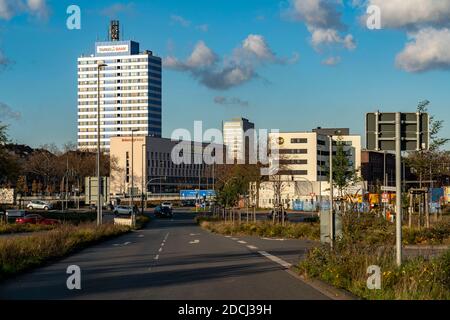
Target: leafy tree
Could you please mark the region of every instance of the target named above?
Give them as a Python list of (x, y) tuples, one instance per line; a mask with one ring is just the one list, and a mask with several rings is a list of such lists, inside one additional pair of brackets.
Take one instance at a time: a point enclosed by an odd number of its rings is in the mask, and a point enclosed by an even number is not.
[[(436, 120), (435, 115), (430, 115), (430, 143), (429, 150), (426, 151), (410, 152), (406, 158), (406, 162), (412, 169), (412, 171), (416, 174), (420, 181), (427, 180), (439, 180), (443, 177), (449, 175), (450, 157), (449, 153), (441, 149), (450, 141), (450, 138), (441, 138), (440, 133), (444, 124), (444, 120)], [(425, 100), (420, 102), (417, 107), (418, 112), (427, 113), (431, 101)]]
[[(340, 136), (336, 142), (336, 155), (333, 156), (333, 186), (337, 188), (339, 192), (340, 197), (342, 198), (344, 194), (344, 190), (348, 187), (354, 184), (360, 180), (358, 176), (358, 170), (350, 163), (348, 151), (345, 150), (345, 145)], [(330, 167), (324, 167), (323, 170), (326, 174), (329, 180), (330, 178)]]

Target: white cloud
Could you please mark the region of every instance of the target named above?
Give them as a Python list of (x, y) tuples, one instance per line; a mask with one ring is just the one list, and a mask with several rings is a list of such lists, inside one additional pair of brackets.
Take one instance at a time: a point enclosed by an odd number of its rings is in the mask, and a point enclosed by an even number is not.
[(19, 120), (21, 117), (21, 113), (13, 110), (7, 105), (1, 102), (0, 103), (0, 119), (12, 119)]
[[(381, 25), (382, 29), (398, 29), (406, 31), (409, 39), (404, 48), (396, 57), (396, 64), (398, 68), (408, 72), (423, 72), (435, 69), (441, 69), (448, 70), (450, 65), (450, 37), (449, 33), (450, 23), (450, 0), (367, 0), (365, 5), (369, 6), (374, 5), (379, 7), (381, 14)], [(365, 14), (361, 19), (366, 19)]]
[(292, 0), (293, 10), (293, 17), (298, 20), (305, 22), (309, 26), (320, 28), (328, 28), (341, 29), (344, 27), (341, 21), (341, 15), (337, 8), (341, 5), (341, 2), (336, 0)]
[(190, 27), (191, 23), (192, 22), (188, 20), (181, 16), (177, 15), (171, 15), (171, 19), (172, 23), (178, 24), (183, 27), (188, 28), (186, 27)]
[(307, 26), (308, 30), (311, 34), (311, 44), (316, 51), (320, 52), (324, 49), (333, 50), (337, 48), (343, 48), (348, 50), (352, 50), (356, 48), (356, 44), (352, 35), (344, 33), (346, 27), (342, 21), (341, 12), (344, 3), (340, 0), (291, 0), (291, 6), (288, 12), (290, 17), (297, 21), (301, 21)]
[(46, 0), (0, 0), (0, 19), (9, 20), (18, 15), (26, 13), (37, 17), (43, 19), (47, 18), (49, 14), (49, 10), (47, 5)]
[(333, 29), (320, 29), (310, 28), (310, 32), (312, 33), (311, 41), (314, 48), (319, 51), (323, 45), (330, 45), (339, 44), (348, 50), (352, 50), (356, 48), (356, 45), (354, 41), (353, 36), (349, 34), (343, 37), (339, 34), (337, 30)]
[(239, 47), (234, 50), (231, 56), (225, 59), (221, 59), (203, 41), (199, 41), (186, 61), (181, 61), (173, 56), (166, 57), (163, 62), (164, 66), (174, 70), (188, 72), (203, 85), (213, 89), (225, 90), (242, 84), (249, 81), (258, 76), (256, 69), (262, 65), (268, 63), (275, 63), (279, 64), (294, 63), (299, 59), (297, 54), (292, 59), (278, 58), (261, 35), (250, 35), (244, 39)]
[(209, 30), (209, 25), (207, 24), (204, 24), (196, 26), (196, 29), (201, 31), (204, 32), (208, 32)]
[(410, 42), (408, 42), (402, 52), (397, 55), (396, 60), (396, 66), (408, 72), (422, 72), (435, 69), (450, 69), (450, 30), (447, 28), (440, 29), (426, 28), (410, 34)]
[(341, 59), (339, 56), (333, 57), (335, 56), (331, 57), (330, 57), (322, 61), (322, 64), (329, 66), (334, 66), (340, 63)]
[(224, 105), (232, 105), (245, 106), (249, 106), (249, 102), (247, 101), (241, 100), (241, 99), (237, 97), (233, 97), (229, 98), (222, 96), (217, 96), (214, 98), (214, 102), (217, 104)]
[(192, 67), (190, 68), (206, 67), (214, 65), (217, 61), (217, 55), (208, 47), (206, 45), (203, 41), (199, 41), (195, 47), (193, 51), (187, 61), (187, 66)]
[(437, 27), (450, 25), (450, 0), (369, 0), (367, 5), (377, 5), (381, 10), (381, 18), (382, 28), (414, 28), (426, 26), (433, 26)]
[(242, 47), (249, 52), (255, 54), (259, 59), (274, 60), (275, 56), (271, 49), (270, 49), (263, 36), (259, 35), (250, 34), (243, 42)]

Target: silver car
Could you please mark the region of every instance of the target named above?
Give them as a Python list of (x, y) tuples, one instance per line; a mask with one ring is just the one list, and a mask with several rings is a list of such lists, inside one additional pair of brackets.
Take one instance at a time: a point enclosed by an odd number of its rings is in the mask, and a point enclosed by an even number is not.
[(41, 210), (49, 210), (53, 208), (52, 204), (48, 202), (40, 200), (31, 200), (27, 205), (27, 209), (30, 210), (38, 209)]
[(132, 215), (133, 211), (135, 211), (132, 206), (118, 205), (119, 206), (115, 206), (114, 209), (113, 213), (116, 215)]

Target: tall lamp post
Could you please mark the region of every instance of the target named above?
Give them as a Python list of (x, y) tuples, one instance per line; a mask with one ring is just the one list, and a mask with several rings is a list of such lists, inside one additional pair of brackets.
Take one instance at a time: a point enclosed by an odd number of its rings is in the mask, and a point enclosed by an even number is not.
[(102, 183), (100, 173), (100, 158), (101, 148), (100, 144), (101, 142), (101, 138), (100, 111), (100, 70), (108, 65), (100, 61), (99, 61), (97, 65), (97, 164), (96, 162), (97, 168), (97, 222), (97, 226), (100, 226), (102, 223), (102, 197), (101, 193), (102, 189), (101, 185)]
[(141, 202), (142, 216), (144, 213), (144, 201), (145, 197), (144, 190), (147, 191), (146, 187), (146, 183), (144, 182), (146, 179), (146, 167), (147, 163), (146, 158), (146, 145), (145, 142), (142, 146), (142, 158), (141, 162), (142, 168), (142, 177), (141, 194), (142, 192)]
[(132, 143), (131, 150), (131, 200), (133, 211), (133, 221), (135, 221), (134, 201), (134, 132), (135, 132), (139, 131), (136, 129), (132, 129), (131, 132), (131, 145)]
[(330, 178), (330, 227), (329, 225), (330, 233), (330, 243), (332, 250), (334, 246), (334, 201), (333, 196), (334, 198), (333, 181), (333, 137), (331, 134), (329, 137), (329, 143), (330, 145), (329, 150), (330, 156), (329, 154)]

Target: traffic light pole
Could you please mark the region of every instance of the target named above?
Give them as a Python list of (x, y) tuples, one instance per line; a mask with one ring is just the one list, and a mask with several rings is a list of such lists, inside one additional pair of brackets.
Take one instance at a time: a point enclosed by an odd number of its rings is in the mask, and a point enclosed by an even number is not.
[(401, 266), (402, 260), (402, 181), (401, 152), (401, 113), (397, 112), (395, 116), (395, 120), (396, 136), (395, 140), (396, 144), (396, 258), (397, 266)]

